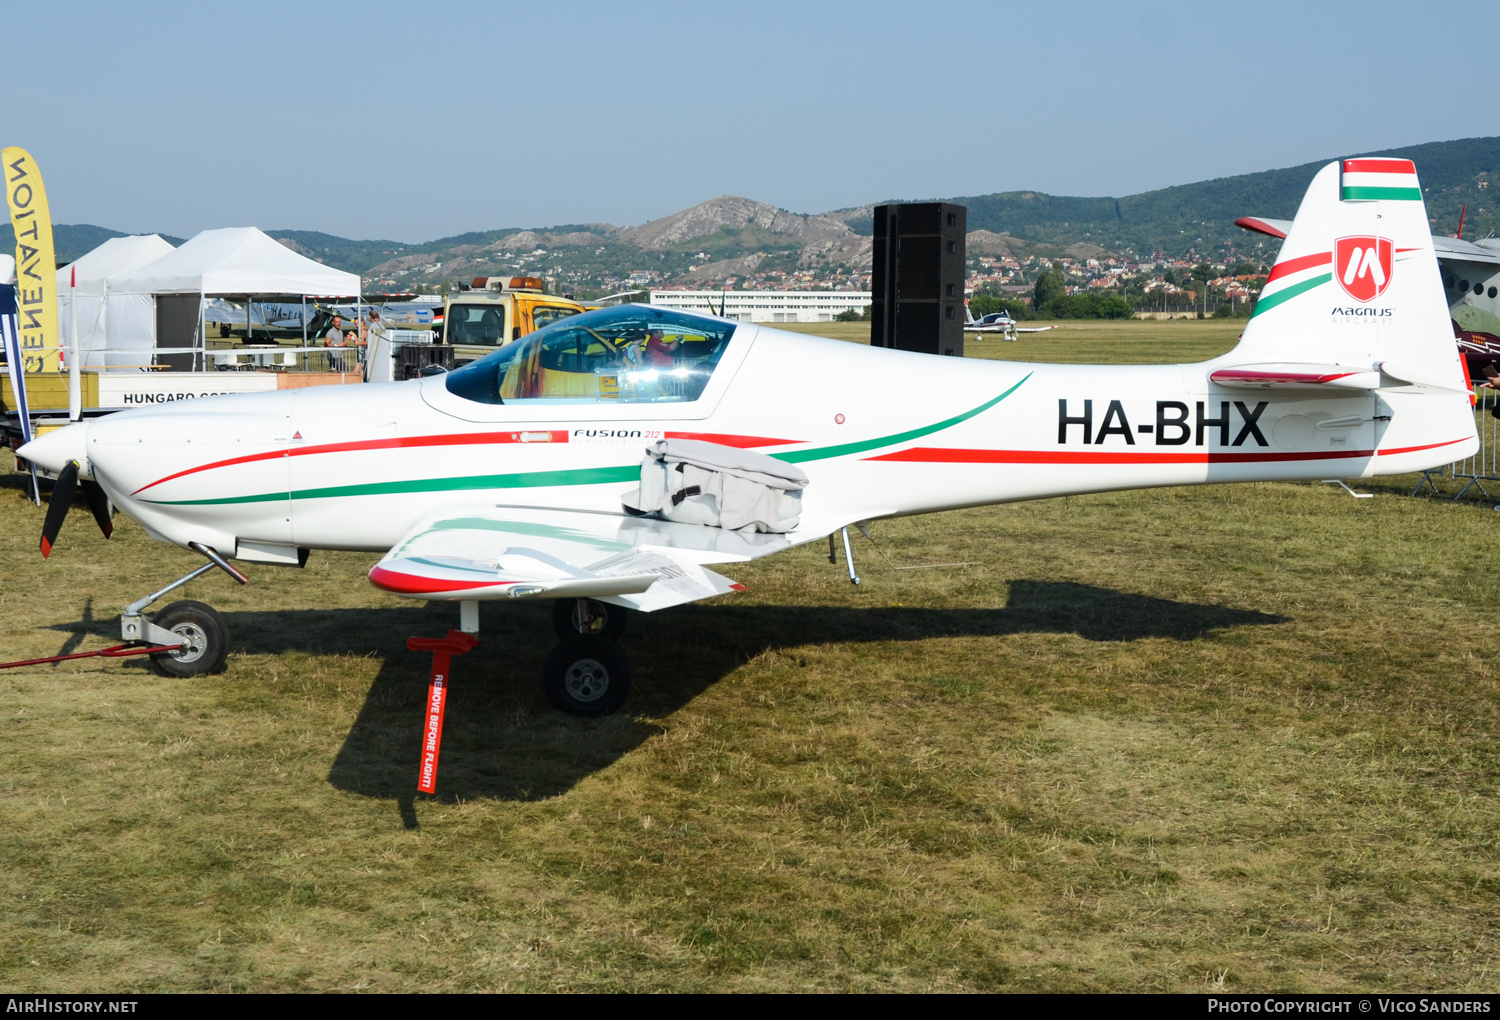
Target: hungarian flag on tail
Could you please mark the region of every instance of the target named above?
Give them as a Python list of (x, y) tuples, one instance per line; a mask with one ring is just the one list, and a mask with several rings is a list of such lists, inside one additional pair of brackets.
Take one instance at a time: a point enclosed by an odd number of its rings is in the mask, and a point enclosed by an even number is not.
[(1343, 160), (1340, 198), (1345, 201), (1400, 200), (1420, 201), (1422, 197), (1414, 164), (1411, 160), (1386, 158), (1361, 158)]

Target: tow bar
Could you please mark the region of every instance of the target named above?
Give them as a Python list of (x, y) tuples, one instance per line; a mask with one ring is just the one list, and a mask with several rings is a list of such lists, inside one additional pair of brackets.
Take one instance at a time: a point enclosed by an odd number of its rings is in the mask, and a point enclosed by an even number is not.
[(143, 654), (150, 654), (173, 651), (181, 647), (181, 643), (170, 645), (154, 645), (143, 642), (131, 642), (93, 651), (1, 663), (0, 669), (52, 663), (94, 657), (117, 658)]

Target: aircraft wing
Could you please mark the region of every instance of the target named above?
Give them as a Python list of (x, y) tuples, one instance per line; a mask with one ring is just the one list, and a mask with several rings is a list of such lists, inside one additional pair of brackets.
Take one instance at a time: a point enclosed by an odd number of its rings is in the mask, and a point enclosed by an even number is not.
[(607, 513), (484, 504), (441, 512), (419, 521), (368, 573), (372, 584), (406, 597), (442, 600), (591, 597), (647, 612), (741, 589), (736, 582), (704, 567), (704, 563), (745, 562), (798, 544), (790, 535), (748, 534), (709, 527)]
[[(1500, 264), (1500, 240), (1486, 239), (1477, 244), (1442, 235), (1433, 234), (1433, 242), (1436, 254), (1440, 258), (1480, 263)], [(1290, 221), (1248, 216), (1236, 219), (1235, 224), (1244, 229), (1274, 237), (1284, 239), (1291, 227)]]
[(1060, 328), (1056, 325), (1048, 325), (1050, 326), (1023, 328), (1017, 327), (1013, 329), (1013, 332), (1020, 333), (1036, 333)]
[(1449, 258), (1468, 262), (1500, 264), (1500, 241), (1493, 239), (1486, 239), (1478, 244), (1444, 236), (1434, 235), (1433, 242), (1436, 254), (1440, 258)]

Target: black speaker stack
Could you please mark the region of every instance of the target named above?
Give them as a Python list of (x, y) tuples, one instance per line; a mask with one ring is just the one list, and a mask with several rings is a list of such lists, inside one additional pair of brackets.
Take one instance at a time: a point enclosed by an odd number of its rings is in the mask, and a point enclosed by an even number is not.
[(964, 353), (964, 307), (966, 207), (947, 203), (912, 203), (875, 206), (872, 287), (872, 345), (923, 353), (962, 357)]

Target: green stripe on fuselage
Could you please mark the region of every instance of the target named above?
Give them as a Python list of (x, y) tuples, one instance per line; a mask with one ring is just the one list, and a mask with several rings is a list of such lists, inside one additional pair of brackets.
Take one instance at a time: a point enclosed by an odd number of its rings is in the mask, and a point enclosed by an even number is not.
[[(639, 465), (443, 478), (400, 480), (297, 490), (290, 492), (290, 499), (310, 499), (352, 496), (445, 491), (465, 491), (494, 489), (563, 486), (633, 481), (639, 478)], [(190, 500), (151, 500), (145, 501), (158, 505), (207, 505), (269, 501), (289, 498), (285, 492), (234, 497)]]
[(827, 447), (803, 450), (771, 455), (777, 459), (792, 463), (825, 459), (859, 453), (920, 438), (953, 426), (976, 416), (996, 405), (1018, 389), (1033, 373), (1029, 373), (1013, 386), (995, 398), (967, 412), (933, 425), (874, 439)]
[[(408, 493), (583, 485), (638, 481), (640, 466), (633, 464), (624, 466), (475, 476), (390, 481), (295, 490), (290, 493), (267, 493), (244, 496), (186, 500), (144, 500), (155, 505), (195, 506), (354, 496)], [(1029, 373), (1018, 382), (996, 397), (964, 413), (932, 425), (870, 440), (772, 455), (786, 462), (795, 463), (839, 457), (906, 442), (935, 433), (970, 419), (993, 407), (1013, 393), (1035, 373)]]

